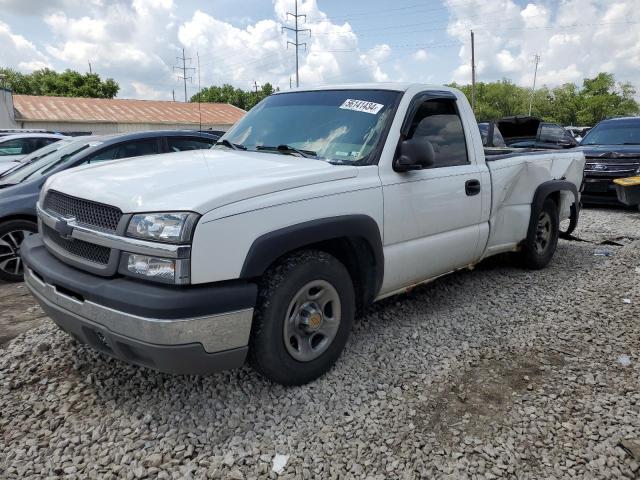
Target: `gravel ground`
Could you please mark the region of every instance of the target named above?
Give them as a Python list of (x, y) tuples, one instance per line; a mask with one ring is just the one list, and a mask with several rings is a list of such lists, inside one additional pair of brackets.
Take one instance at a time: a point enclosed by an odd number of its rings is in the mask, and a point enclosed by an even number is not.
[(48, 321), (0, 347), (0, 471), (3, 478), (25, 477), (110, 478), (277, 478), (274, 468), (283, 465), (280, 478), (593, 478), (637, 478), (640, 473), (640, 322), (640, 214), (621, 210), (585, 210), (576, 236), (584, 241), (561, 241), (553, 264), (542, 272), (519, 270), (508, 256), (488, 261), (472, 272), (462, 272), (375, 305), (356, 325), (349, 344), (337, 366), (323, 378), (305, 387), (285, 388), (267, 383), (247, 368), (208, 377), (173, 377), (113, 361), (72, 342)]

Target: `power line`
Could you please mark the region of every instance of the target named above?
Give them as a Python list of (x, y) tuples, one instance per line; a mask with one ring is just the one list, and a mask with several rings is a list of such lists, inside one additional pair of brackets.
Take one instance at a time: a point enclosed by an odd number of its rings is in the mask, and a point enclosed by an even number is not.
[(184, 92), (185, 104), (187, 101), (187, 79), (193, 82), (193, 78), (191, 76), (187, 77), (187, 71), (191, 70), (195, 71), (196, 69), (192, 67), (186, 67), (186, 63), (187, 61), (191, 62), (192, 58), (186, 58), (184, 48), (182, 48), (182, 57), (176, 57), (176, 61), (182, 61), (182, 67), (178, 66), (173, 67), (174, 72), (176, 69), (182, 71), (182, 75), (178, 75), (178, 79), (182, 79), (184, 83)]
[(304, 17), (306, 23), (306, 14), (298, 14), (298, 0), (295, 0), (295, 6), (294, 13), (287, 12), (287, 18), (291, 15), (294, 19), (295, 24), (295, 28), (284, 26), (282, 27), (282, 31), (288, 30), (295, 33), (295, 43), (287, 40), (287, 48), (289, 44), (294, 45), (296, 50), (296, 87), (299, 87), (299, 47), (304, 45), (306, 51), (307, 43), (299, 43), (299, 32), (307, 32), (311, 35), (311, 29), (298, 29), (298, 18)]

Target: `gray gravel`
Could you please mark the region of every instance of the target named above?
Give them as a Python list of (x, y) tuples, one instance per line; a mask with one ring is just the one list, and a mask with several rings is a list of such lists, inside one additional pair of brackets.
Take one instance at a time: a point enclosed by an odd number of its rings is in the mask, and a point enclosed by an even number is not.
[[(307, 386), (289, 389), (267, 383), (247, 368), (208, 377), (174, 377), (119, 363), (74, 343), (49, 322), (14, 339), (0, 349), (0, 468), (1, 477), (134, 478), (488, 478), (637, 478), (640, 471), (640, 320), (640, 213), (619, 210), (585, 210), (576, 236), (586, 241), (561, 241), (553, 265), (540, 272), (520, 270), (508, 256), (488, 261), (472, 272), (462, 272), (376, 305), (356, 325), (349, 344), (337, 366), (325, 377)], [(275, 454), (280, 465), (287, 460), (279, 475), (272, 471)], [(593, 255), (605, 247), (609, 256)], [(613, 238), (613, 245), (598, 245)]]

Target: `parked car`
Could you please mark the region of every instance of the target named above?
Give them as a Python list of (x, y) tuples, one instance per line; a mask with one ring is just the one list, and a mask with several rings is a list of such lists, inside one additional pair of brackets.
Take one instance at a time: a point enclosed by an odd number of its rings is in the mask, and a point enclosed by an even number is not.
[(583, 196), (584, 204), (619, 204), (613, 179), (640, 175), (640, 117), (621, 117), (601, 121), (588, 132), (581, 142), (579, 149), (584, 152), (587, 161), (585, 169), (585, 182)]
[(37, 231), (36, 204), (40, 190), (48, 178), (58, 172), (82, 165), (100, 163), (110, 160), (156, 154), (208, 148), (215, 143), (215, 137), (208, 134), (188, 131), (157, 131), (96, 137), (77, 137), (72, 140), (62, 140), (59, 148), (52, 147), (41, 155), (35, 154), (26, 162), (0, 176), (0, 279), (7, 281), (20, 281), (24, 273), (20, 253), (20, 246), (25, 237)]
[(507, 147), (506, 143), (498, 127), (495, 122), (479, 122), (478, 125), (482, 140), (483, 147), (488, 147), (505, 148)]
[(52, 143), (59, 141), (68, 137), (59, 134), (37, 133), (26, 133), (22, 134), (10, 135), (0, 137), (0, 164), (8, 162), (18, 161), (31, 153)]
[(576, 140), (579, 143), (586, 134), (592, 127), (586, 126), (574, 126), (570, 125), (572, 126), (564, 126), (565, 130), (569, 131)]
[(46, 130), (44, 129), (0, 129), (0, 137), (10, 135), (23, 134), (27, 133), (50, 134), (60, 134), (65, 135), (64, 133)]
[(201, 374), (242, 365), (246, 358), (266, 377), (283, 384), (301, 384), (319, 377), (334, 364), (347, 342), (355, 313), (369, 304), (456, 270), (471, 267), (488, 256), (518, 250), (526, 267), (545, 268), (555, 253), (561, 219), (577, 220), (584, 159), (582, 152), (547, 152), (498, 155), (486, 159), (474, 115), (463, 93), (455, 89), (408, 84), (380, 84), (277, 93), (264, 99), (223, 136), (211, 151), (178, 153), (170, 160), (155, 156), (78, 169), (53, 176), (43, 188), (37, 210), (42, 233), (28, 238), (22, 245), (26, 284), (50, 317), (69, 335), (103, 352), (129, 362), (173, 373)]
[(507, 146), (514, 148), (557, 149), (574, 148), (578, 143), (569, 132), (559, 125), (544, 121), (536, 117), (528, 116), (512, 116), (510, 117), (505, 117), (495, 122), (501, 133)]

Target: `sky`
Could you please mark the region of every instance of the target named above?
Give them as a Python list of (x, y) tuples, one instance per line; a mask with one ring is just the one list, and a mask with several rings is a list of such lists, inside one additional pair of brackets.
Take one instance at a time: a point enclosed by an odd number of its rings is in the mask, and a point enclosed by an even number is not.
[[(474, 29), (477, 81), (492, 81), (507, 78), (522, 86), (532, 86), (535, 54), (540, 55), (537, 82), (553, 87), (567, 82), (582, 83), (583, 78), (605, 71), (614, 73), (619, 81), (630, 81), (640, 88), (640, 0), (393, 0), (298, 0), (299, 28), (311, 29), (300, 33), (299, 71), (300, 86), (360, 82), (402, 81), (438, 84), (454, 82), (471, 83), (470, 31)], [(183, 84), (173, 66), (180, 66), (183, 47), (188, 67), (201, 69), (188, 71), (187, 95), (191, 96), (198, 90), (198, 72), (202, 87), (227, 83), (245, 89), (268, 82), (284, 90), (295, 84), (295, 53), (293, 33), (282, 28), (293, 25), (294, 0), (0, 0), (0, 65), (26, 72), (45, 67), (60, 71), (68, 68), (85, 72), (90, 67), (104, 78), (112, 77), (121, 85), (120, 98), (170, 99), (184, 100)]]

